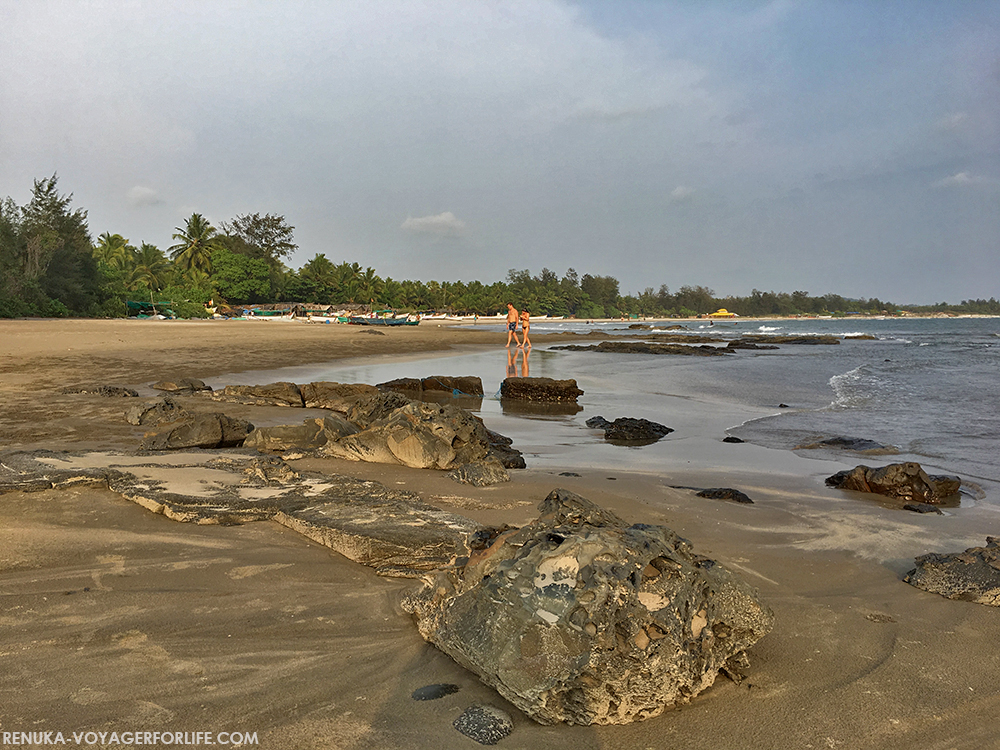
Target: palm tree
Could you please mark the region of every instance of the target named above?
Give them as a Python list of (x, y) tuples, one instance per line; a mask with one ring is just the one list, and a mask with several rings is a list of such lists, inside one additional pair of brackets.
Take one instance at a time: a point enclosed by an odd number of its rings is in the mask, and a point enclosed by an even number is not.
[(174, 262), (188, 275), (193, 271), (199, 271), (207, 275), (211, 270), (211, 254), (215, 247), (215, 241), (218, 236), (218, 232), (201, 214), (193, 213), (191, 217), (187, 220), (184, 228), (177, 227), (173, 237), (177, 242), (168, 249)]
[(135, 248), (128, 244), (128, 240), (119, 234), (111, 234), (105, 231), (98, 239), (93, 251), (94, 257), (99, 261), (110, 267), (123, 271), (127, 268), (131, 254), (135, 252)]
[(153, 291), (158, 291), (166, 285), (167, 277), (170, 270), (169, 263), (165, 255), (154, 245), (143, 242), (139, 250), (133, 254), (126, 285), (131, 292), (140, 287), (145, 287)]

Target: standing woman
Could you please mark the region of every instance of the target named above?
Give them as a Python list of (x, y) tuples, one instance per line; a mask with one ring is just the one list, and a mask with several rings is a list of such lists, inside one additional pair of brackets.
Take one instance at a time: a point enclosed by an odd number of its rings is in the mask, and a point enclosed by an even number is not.
[(523, 341), (521, 346), (526, 349), (530, 349), (531, 345), (528, 337), (530, 325), (530, 318), (529, 313), (526, 309), (521, 311), (520, 316), (521, 328), (523, 336)]

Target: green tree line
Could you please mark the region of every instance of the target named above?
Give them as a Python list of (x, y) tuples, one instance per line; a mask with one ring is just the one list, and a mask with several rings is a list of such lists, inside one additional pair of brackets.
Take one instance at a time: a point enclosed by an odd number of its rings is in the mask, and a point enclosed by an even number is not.
[[(709, 313), (723, 307), (742, 316), (875, 314), (894, 313), (899, 306), (884, 299), (849, 299), (833, 294), (813, 296), (801, 290), (790, 293), (752, 291), (750, 295), (719, 297), (707, 287), (685, 285), (672, 292), (666, 284), (623, 296), (614, 277), (578, 273), (572, 267), (561, 276), (545, 267), (535, 276), (528, 270), (511, 269), (503, 282), (397, 280), (379, 275), (376, 269), (345, 260), (338, 264), (319, 252), (296, 271), (285, 264), (296, 248), (294, 229), (280, 214), (244, 214), (214, 227), (202, 214), (194, 213), (172, 233), (173, 244), (164, 250), (143, 241), (136, 246), (120, 234), (105, 232), (93, 240), (84, 209), (72, 209), (72, 195), (59, 194), (56, 175), (34, 182), (30, 202), (20, 207), (9, 197), (0, 201), (0, 317), (125, 316), (126, 300), (169, 302), (180, 317), (206, 317), (205, 303), (240, 305), (289, 302), (320, 304), (369, 304), (377, 308), (450, 311), (459, 314), (493, 315), (504, 310), (508, 300), (533, 314), (585, 318), (634, 316), (683, 317)], [(913, 311), (1000, 314), (1000, 302), (993, 298), (908, 308)]]

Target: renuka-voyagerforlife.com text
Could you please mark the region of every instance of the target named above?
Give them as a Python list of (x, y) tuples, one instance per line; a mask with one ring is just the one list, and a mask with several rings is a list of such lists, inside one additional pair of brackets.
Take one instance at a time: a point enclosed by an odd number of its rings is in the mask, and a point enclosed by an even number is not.
[(191, 732), (130, 731), (120, 732), (72, 732), (65, 734), (58, 731), (33, 731), (31, 732), (1, 732), (0, 737), (4, 746), (58, 745), (158, 745), (218, 745), (245, 746), (258, 745), (257, 732), (207, 732), (203, 731)]

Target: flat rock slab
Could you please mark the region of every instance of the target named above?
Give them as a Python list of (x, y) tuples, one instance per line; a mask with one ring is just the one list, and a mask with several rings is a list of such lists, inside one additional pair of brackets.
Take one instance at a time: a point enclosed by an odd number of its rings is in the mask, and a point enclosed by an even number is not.
[(106, 487), (153, 512), (184, 523), (227, 525), (272, 519), (386, 576), (416, 577), (467, 558), (470, 552), (469, 540), (485, 530), (481, 524), (422, 502), (415, 494), (385, 488), (381, 483), (337, 475), (295, 472), (279, 458), (247, 452), (125, 456), (111, 453), (61, 453), (41, 452), (0, 454), (0, 492), (42, 490), (83, 484)]
[(950, 599), (972, 602), (993, 606), (1000, 606), (1000, 538), (988, 537), (986, 546), (970, 548), (961, 553), (947, 554), (932, 553), (915, 558), (917, 567), (909, 572), (904, 579), (907, 583), (926, 591), (939, 594)]
[(576, 351), (593, 351), (602, 353), (704, 356), (722, 356), (733, 353), (732, 349), (704, 344), (699, 346), (674, 343), (657, 343), (622, 341), (609, 341), (594, 345), (562, 345), (551, 348)]
[(732, 488), (708, 488), (698, 492), (696, 496), (711, 499), (721, 499), (743, 504), (753, 504), (753, 500), (743, 492)]
[(218, 401), (254, 405), (271, 405), (295, 407), (303, 407), (305, 403), (301, 390), (295, 383), (287, 382), (277, 382), (263, 385), (230, 385), (219, 391), (215, 391), (210, 394), (212, 399)]

